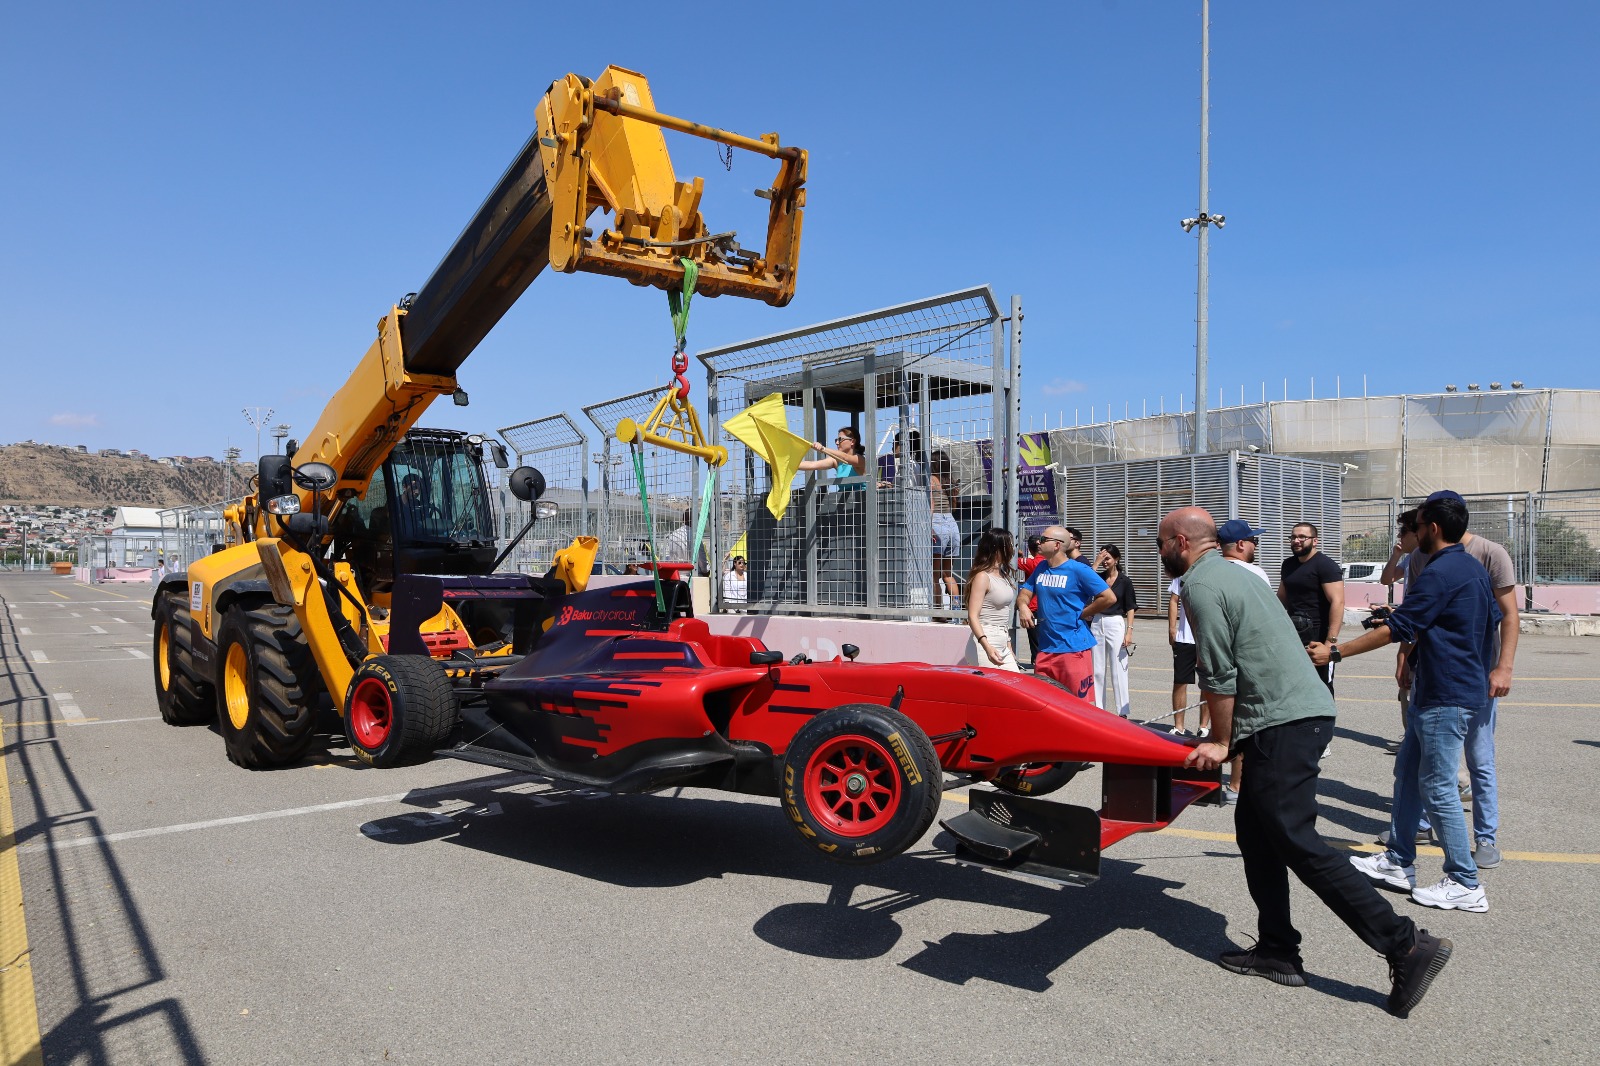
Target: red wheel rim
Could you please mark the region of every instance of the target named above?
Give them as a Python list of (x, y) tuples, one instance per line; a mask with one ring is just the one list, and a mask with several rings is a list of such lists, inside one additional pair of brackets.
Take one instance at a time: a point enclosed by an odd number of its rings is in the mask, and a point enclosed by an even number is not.
[(352, 694), (349, 710), (349, 721), (354, 740), (365, 749), (374, 750), (382, 746), (388, 737), (393, 723), (392, 701), (387, 685), (378, 678), (369, 677), (361, 680)]
[(885, 827), (897, 813), (901, 802), (901, 781), (893, 756), (883, 745), (868, 737), (847, 735), (831, 739), (815, 752), (807, 763), (804, 786), (808, 807), (825, 828), (839, 836), (858, 837), (867, 835)]

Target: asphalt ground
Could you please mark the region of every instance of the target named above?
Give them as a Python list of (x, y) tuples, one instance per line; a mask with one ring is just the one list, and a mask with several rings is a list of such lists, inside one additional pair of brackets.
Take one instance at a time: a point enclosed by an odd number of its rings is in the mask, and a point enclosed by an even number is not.
[[(1294, 989), (1222, 971), (1214, 956), (1255, 929), (1226, 809), (1191, 809), (1169, 830), (1135, 837), (1109, 850), (1097, 885), (1066, 888), (957, 865), (928, 839), (902, 857), (864, 869), (832, 865), (802, 846), (773, 801), (701, 791), (625, 798), (575, 793), (448, 759), (385, 772), (359, 767), (336, 735), (295, 768), (251, 774), (228, 764), (214, 729), (163, 725), (152, 699), (148, 589), (86, 586), (58, 577), (0, 574), (0, 708), (22, 900), (0, 916), (13, 940), (24, 908), (28, 954), (0, 960), (0, 988), (30, 977), (47, 1063), (371, 1063), (813, 1061), (892, 1059), (986, 1062), (1349, 1062), (1367, 1058), (1596, 1062), (1600, 1038), (1595, 979), (1600, 863), (1595, 791), (1600, 752), (1600, 646), (1593, 638), (1523, 637), (1514, 694), (1502, 704), (1499, 728), (1504, 866), (1484, 874), (1492, 909), (1484, 915), (1425, 910), (1396, 895), (1395, 906), (1456, 943), (1456, 955), (1408, 1022), (1385, 1015), (1386, 967), (1297, 883), (1294, 889), (1311, 987)], [(1393, 763), (1382, 744), (1399, 731), (1388, 655), (1343, 664), (1337, 739), (1321, 776), (1323, 835), (1345, 846), (1365, 845), (1385, 826)], [(1134, 713), (1149, 718), (1168, 710), (1170, 666), (1161, 622), (1138, 624)], [(1095, 805), (1099, 775), (1090, 773), (1058, 796)], [(11, 1012), (3, 1047), (14, 1053), (20, 1024)], [(1437, 852), (1422, 857), (1419, 876), (1438, 877)]]

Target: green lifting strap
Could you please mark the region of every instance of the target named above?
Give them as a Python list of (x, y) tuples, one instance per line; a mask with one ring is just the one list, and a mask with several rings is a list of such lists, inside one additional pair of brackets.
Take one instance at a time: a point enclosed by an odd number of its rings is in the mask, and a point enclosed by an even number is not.
[(715, 487), (717, 476), (717, 469), (711, 466), (702, 494), (702, 498), (690, 552), (691, 562), (695, 562), (702, 544), (712, 502), (715, 496)]
[(644, 521), (646, 527), (657, 610), (664, 615), (666, 610), (659, 568), (659, 557), (655, 546), (654, 533), (648, 497), (648, 488), (644, 466), (643, 448), (636, 439), (631, 446), (634, 462), (634, 466), (640, 492)]
[(679, 258), (684, 270), (684, 277), (681, 291), (672, 289), (667, 292), (675, 336), (675, 351), (682, 352), (685, 348), (690, 302), (696, 286), (698, 274), (697, 264), (690, 258)]

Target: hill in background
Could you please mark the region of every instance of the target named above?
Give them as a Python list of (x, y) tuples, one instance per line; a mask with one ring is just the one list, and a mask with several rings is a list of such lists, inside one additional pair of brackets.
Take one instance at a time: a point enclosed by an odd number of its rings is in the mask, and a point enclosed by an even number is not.
[[(101, 455), (56, 445), (27, 443), (0, 446), (0, 503), (73, 507), (96, 507), (131, 505), (164, 508), (220, 501), (225, 494), (224, 463), (210, 458), (172, 458), (172, 465), (149, 458)], [(234, 463), (230, 491), (235, 497), (245, 492), (254, 468)]]

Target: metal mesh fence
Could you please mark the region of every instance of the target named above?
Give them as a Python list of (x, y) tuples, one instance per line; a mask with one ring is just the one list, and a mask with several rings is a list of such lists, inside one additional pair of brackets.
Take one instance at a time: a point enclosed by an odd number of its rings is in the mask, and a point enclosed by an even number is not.
[(1058, 489), (1065, 523), (1082, 530), (1086, 555), (1110, 542), (1122, 550), (1122, 569), (1134, 584), (1141, 611), (1164, 611), (1169, 580), (1160, 563), (1157, 530), (1161, 517), (1176, 508), (1202, 506), (1219, 521), (1238, 517), (1263, 530), (1256, 562), (1273, 575), (1287, 554), (1289, 530), (1302, 520), (1318, 525), (1324, 549), (1337, 560), (1343, 535), (1339, 495), (1340, 466), (1286, 457), (1235, 453), (1071, 466), (1059, 473)]
[(1347, 500), (1342, 503), (1343, 561), (1347, 563), (1359, 562), (1386, 563), (1397, 537), (1396, 521), (1400, 512), (1405, 509), (1399, 502), (1391, 499)]
[[(601, 544), (597, 564), (605, 573), (631, 572), (654, 557), (667, 562), (691, 562), (692, 525), (696, 521), (706, 466), (694, 457), (646, 443), (642, 449), (645, 495), (641, 497), (639, 481), (630, 448), (616, 439), (616, 426), (625, 417), (645, 425), (655, 404), (670, 385), (624, 395), (582, 408), (603, 436), (604, 446), (600, 461), (604, 472), (598, 534)], [(702, 543), (693, 560), (704, 569), (709, 562), (709, 547)]]
[[(719, 545), (734, 545), (743, 534), (749, 560), (749, 608), (779, 613), (818, 613), (919, 618), (958, 612), (957, 586), (969, 569), (973, 546), (985, 527), (1006, 523), (1007, 485), (1014, 485), (1016, 428), (1000, 310), (988, 288), (980, 287), (699, 353), (711, 376), (707, 431), (731, 452), (714, 538)], [(853, 433), (861, 448), (859, 464), (801, 473), (788, 511), (778, 520), (765, 506), (772, 473), (760, 456), (721, 431), (721, 423), (773, 393), (781, 395), (790, 430), (806, 439), (850, 452), (840, 441)]]
[[(561, 507), (554, 518), (537, 523), (502, 564), (503, 568), (531, 574), (545, 573), (552, 564), (555, 554), (571, 543), (574, 537), (591, 533), (598, 525), (590, 500), (588, 472), (588, 440), (575, 421), (563, 412), (501, 428), (498, 433), (516, 456), (516, 465), (529, 465), (543, 473), (546, 483), (545, 499), (553, 501)], [(506, 484), (506, 478), (496, 471), (491, 474), (491, 498), (496, 510), (496, 528), (502, 546), (519, 532), (528, 519), (530, 505), (514, 498)]]
[(1574, 492), (1560, 492), (1544, 494), (1536, 500), (1531, 537), (1533, 556), (1531, 571), (1536, 581), (1542, 583), (1600, 583), (1600, 491), (1591, 489)]

